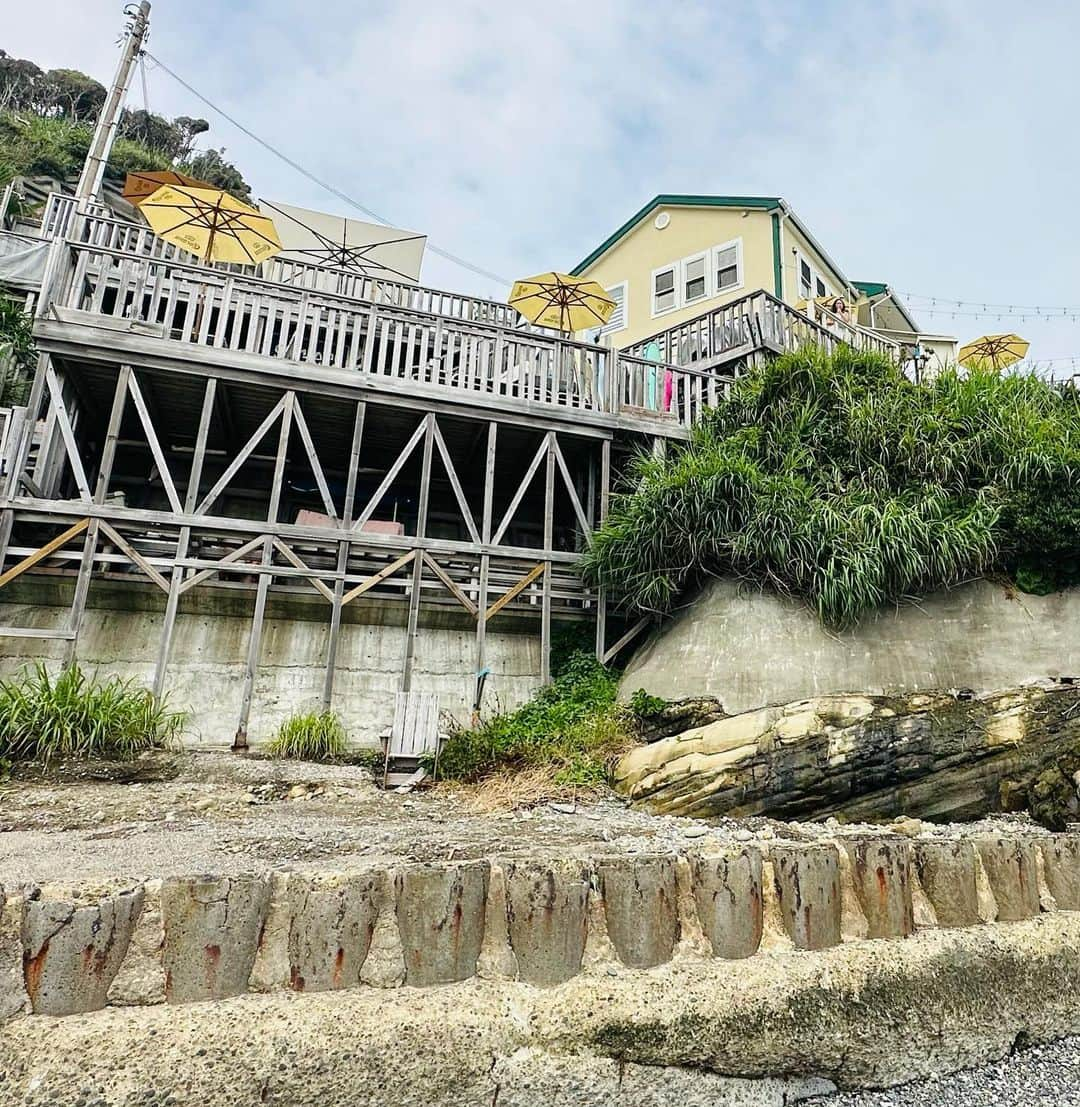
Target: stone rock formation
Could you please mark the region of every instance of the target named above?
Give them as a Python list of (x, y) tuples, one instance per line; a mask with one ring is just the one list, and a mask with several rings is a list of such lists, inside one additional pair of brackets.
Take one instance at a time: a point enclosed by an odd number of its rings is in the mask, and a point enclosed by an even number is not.
[(1053, 793), (1055, 803), (1043, 802), (1042, 821), (1059, 826), (1076, 818), (1080, 805), (1071, 769), (1080, 752), (1080, 686), (1045, 683), (977, 697), (942, 693), (895, 696), (829, 695), (746, 712), (633, 749), (616, 765), (616, 787), (636, 804), (656, 813), (702, 816), (768, 815), (785, 818), (822, 818), (833, 814), (853, 820), (877, 820), (902, 814), (937, 820), (963, 820), (1031, 805), (1038, 815), (1041, 795)]

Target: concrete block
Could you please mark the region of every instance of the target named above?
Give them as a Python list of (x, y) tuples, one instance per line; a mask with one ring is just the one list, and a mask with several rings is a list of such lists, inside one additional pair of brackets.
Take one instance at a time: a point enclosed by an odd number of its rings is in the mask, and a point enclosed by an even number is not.
[(1039, 844), (1042, 852), (1046, 882), (1059, 910), (1080, 911), (1080, 834), (1060, 834), (1048, 839), (1041, 839)]
[(109, 1005), (151, 1005), (163, 1003), (165, 999), (165, 974), (163, 957), (164, 933), (161, 909), (161, 880), (153, 880), (143, 885), (143, 905), (133, 929), (126, 954), (108, 992)]
[(838, 852), (832, 845), (794, 845), (778, 844), (770, 848), (783, 924), (795, 947), (799, 949), (815, 950), (837, 945), (841, 940), (841, 901)]
[(133, 930), (143, 904), (142, 887), (95, 898), (93, 894), (79, 895), (62, 890), (41, 889), (26, 902), (22, 920), (23, 965), (26, 990), (35, 1013), (63, 1015), (99, 1010), (105, 1007), (109, 989), (127, 951)]
[(747, 847), (717, 855), (691, 854), (689, 858), (698, 917), (715, 956), (732, 959), (749, 957), (757, 951), (761, 942), (763, 922), (762, 857), (759, 848)]
[[(248, 984), (250, 991), (263, 993), (288, 989), (291, 985), (289, 942), (292, 919), (292, 905), (289, 893), (289, 884), (294, 874), (287, 872), (274, 872), (269, 875), (270, 887), (266, 915), (261, 929), (256, 954)], [(295, 874), (297, 879), (303, 879), (303, 875)]]
[(22, 923), (24, 906), (24, 898), (20, 893), (8, 892), (0, 885), (0, 1020), (30, 1010), (30, 1002), (26, 991), (23, 969)]
[(489, 868), (488, 862), (479, 861), (459, 864), (407, 866), (397, 876), (397, 920), (406, 971), (405, 984), (424, 985), (454, 982), (474, 977), (482, 943)]
[(489, 871), (488, 891), (485, 906), (484, 935), (477, 967), (477, 975), (488, 980), (512, 980), (517, 978), (518, 966), (516, 957), (511, 947), (509, 934), (506, 877), (505, 866), (492, 862)]
[(621, 961), (634, 968), (648, 968), (670, 960), (679, 937), (677, 873), (675, 855), (640, 855), (634, 856), (600, 858), (596, 863), (604, 903), (608, 933)]
[(920, 883), (933, 909), (938, 926), (945, 928), (975, 926), (980, 922), (976, 874), (975, 848), (970, 840), (919, 840), (913, 843), (914, 859)]
[(997, 905), (997, 921), (1014, 921), (1039, 915), (1040, 910), (1036, 856), (1038, 847), (1034, 840), (1018, 838), (979, 838), (975, 844), (988, 877)]
[(911, 881), (911, 849), (909, 841), (898, 836), (882, 835), (842, 839), (842, 844), (850, 862), (855, 894), (867, 922), (867, 938), (906, 937), (915, 931)]
[(516, 958), (519, 978), (533, 984), (548, 985), (562, 983), (577, 974), (581, 969), (587, 933), (587, 905), (589, 886), (588, 866), (582, 861), (555, 862), (517, 861), (505, 864), (506, 907), (510, 944)]
[(162, 904), (167, 1002), (181, 1002), (222, 998), (246, 992), (269, 902), (270, 879), (261, 875), (240, 875), (231, 877), (210, 876), (167, 880), (162, 887)]
[(397, 884), (396, 873), (387, 871), (381, 874), (377, 892), (377, 915), (367, 957), (362, 967), (360, 978), (362, 983), (375, 987), (388, 989), (400, 987), (405, 981), (406, 971), (396, 912)]
[(357, 986), (360, 982), (360, 973), (368, 953), (375, 927), (382, 873), (370, 872), (359, 874), (319, 873), (291, 875), (288, 894), (291, 910), (291, 922), (288, 943), (291, 986), (298, 991), (327, 991)]

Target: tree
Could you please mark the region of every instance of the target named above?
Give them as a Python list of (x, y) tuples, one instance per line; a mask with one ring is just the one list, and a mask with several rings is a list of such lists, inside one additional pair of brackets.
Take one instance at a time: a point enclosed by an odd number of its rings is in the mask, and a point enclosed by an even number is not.
[(0, 110), (13, 110), (18, 111), (33, 110), (37, 104), (44, 76), (43, 71), (31, 61), (14, 58), (0, 49)]
[(249, 202), (252, 198), (250, 186), (246, 182), (237, 168), (223, 158), (224, 148), (219, 150), (212, 148), (201, 152), (183, 167), (184, 171), (230, 193), (239, 199)]
[(45, 94), (53, 110), (47, 114), (61, 115), (76, 122), (93, 122), (105, 103), (106, 91), (103, 85), (80, 71), (69, 69), (54, 69), (45, 73), (43, 79)]

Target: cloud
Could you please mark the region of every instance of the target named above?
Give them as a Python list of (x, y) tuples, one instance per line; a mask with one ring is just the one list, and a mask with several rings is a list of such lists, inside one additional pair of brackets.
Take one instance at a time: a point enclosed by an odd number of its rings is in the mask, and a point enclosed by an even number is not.
[[(975, 301), (1080, 306), (1076, 266), (1080, 234), (1066, 207), (1080, 175), (1080, 152), (1073, 140), (1077, 102), (1073, 45), (1080, 30), (1080, 12), (1066, 4), (1015, 5), (998, 0), (886, 0), (879, 4), (762, 2), (648, 4), (640, 0), (550, 0), (545, 4), (330, 2), (158, 3), (153, 12), (151, 49), (201, 91), (315, 173), (399, 224), (429, 233), (433, 242), (507, 278), (575, 263), (654, 193), (672, 191), (784, 195), (853, 278), (887, 280), (899, 289)], [(42, 0), (6, 19), (4, 48), (50, 65), (69, 64), (108, 78), (114, 65), (118, 6), (111, 0)], [(261, 194), (334, 210), (341, 204), (227, 126), (160, 72), (149, 71), (151, 108), (212, 118), (214, 144), (223, 144)], [(1022, 329), (1042, 356), (1080, 353), (1080, 336), (1072, 323), (1005, 320), (1001, 329)], [(430, 256), (424, 278), (430, 283), (498, 295), (495, 284)], [(997, 329), (996, 321), (926, 316), (928, 327), (970, 334)]]

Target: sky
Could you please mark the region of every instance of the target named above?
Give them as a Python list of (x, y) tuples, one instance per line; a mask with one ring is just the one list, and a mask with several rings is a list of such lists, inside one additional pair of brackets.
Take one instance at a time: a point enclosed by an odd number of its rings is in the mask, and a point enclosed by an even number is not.
[[(684, 0), (547, 0), (542, 4), (504, 4), (474, 0), (306, 0), (155, 0), (148, 49), (198, 91), (308, 170), (399, 226), (428, 233), (431, 242), (495, 276), (481, 276), (428, 253), (422, 283), (501, 298), (513, 277), (573, 266), (657, 192), (783, 196), (851, 279), (885, 281), (901, 293), (925, 329), (969, 338), (988, 331), (1017, 331), (1031, 340), (1034, 361), (1053, 359), (1057, 376), (1080, 372), (1080, 221), (1070, 209), (1079, 180), (1080, 4), (984, 0), (881, 0), (871, 3)], [(106, 83), (115, 69), (123, 6), (115, 0), (35, 0), (4, 13), (0, 48), (41, 65), (82, 69)], [(358, 214), (240, 133), (148, 60), (145, 87), (151, 111), (209, 118), (208, 144), (224, 146), (258, 195), (353, 216)], [(143, 81), (136, 75), (128, 103), (143, 107)], [(1031, 309), (997, 319), (998, 303)]]

